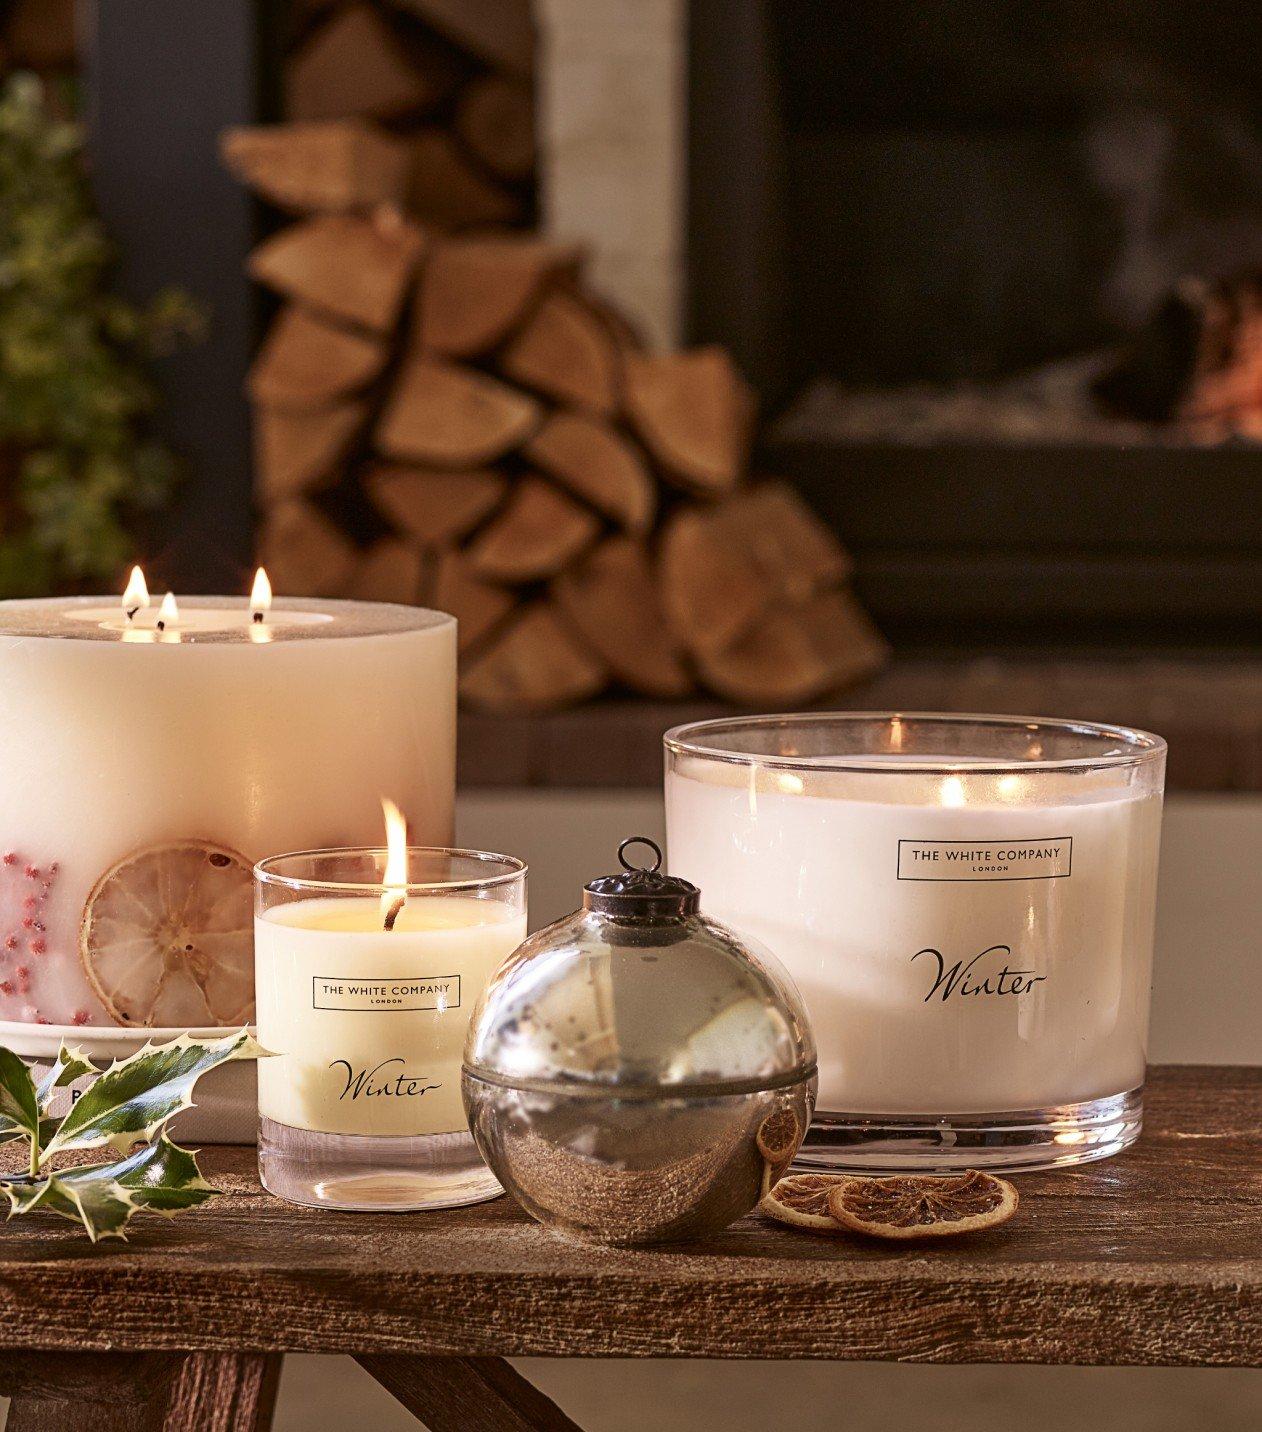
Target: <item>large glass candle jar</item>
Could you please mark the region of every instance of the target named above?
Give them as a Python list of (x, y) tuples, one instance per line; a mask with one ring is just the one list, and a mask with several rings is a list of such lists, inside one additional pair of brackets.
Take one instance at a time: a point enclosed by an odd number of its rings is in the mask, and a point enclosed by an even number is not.
[(817, 1168), (1034, 1167), (1107, 1156), (1133, 1142), (1141, 1125), (1165, 743), (1144, 732), (1085, 723), (990, 716), (819, 713), (710, 721), (677, 728), (666, 735), (666, 800), (670, 869), (705, 888), (714, 915), (768, 945), (788, 967), (804, 997), (819, 1049), (820, 1084), (816, 1118), (798, 1163)]
[(259, 1063), (259, 1166), (263, 1186), (292, 1202), (349, 1209), (400, 1210), (458, 1206), (497, 1196), (502, 1190), (475, 1150), (461, 1099), (461, 1055), (471, 1012), (495, 969), (526, 936), (526, 867), (514, 858), (475, 851), (415, 848), (314, 851), (275, 857), (256, 866), (255, 939), (258, 1039), (272, 1055)]

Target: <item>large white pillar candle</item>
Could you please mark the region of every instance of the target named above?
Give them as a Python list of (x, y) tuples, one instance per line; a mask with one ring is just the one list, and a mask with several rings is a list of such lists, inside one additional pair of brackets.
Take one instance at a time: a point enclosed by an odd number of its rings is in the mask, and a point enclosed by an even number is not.
[[(799, 984), (815, 1028), (821, 1068), (816, 1145), (828, 1145), (831, 1127), (856, 1159), (861, 1145), (888, 1167), (920, 1158), (943, 1163), (944, 1140), (974, 1163), (987, 1148), (997, 1161), (1056, 1161), (1135, 1137), (1144, 1076), (1164, 744), (1141, 733), (995, 718), (825, 716), (702, 723), (668, 736), (667, 814), (671, 870), (696, 882), (715, 915), (769, 945)], [(1043, 1153), (1016, 1152), (1029, 1140)]]
[(418, 841), (446, 845), (452, 834), (455, 730), (455, 621), (434, 611), (376, 604), (290, 600), (263, 613), (243, 598), (183, 598), (164, 616), (158, 603), (128, 615), (115, 598), (0, 602), (0, 999), (0, 1019), (60, 1024), (237, 1025), (253, 1017), (251, 865), (282, 850), (379, 840), (382, 792), (398, 800)]

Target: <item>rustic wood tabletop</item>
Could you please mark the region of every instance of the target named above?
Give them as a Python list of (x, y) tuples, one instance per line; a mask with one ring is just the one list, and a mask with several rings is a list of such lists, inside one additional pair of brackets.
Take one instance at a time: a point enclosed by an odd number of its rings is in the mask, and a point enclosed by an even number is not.
[(573, 1425), (499, 1359), (509, 1356), (675, 1356), (1229, 1366), (1262, 1365), (1262, 1069), (1171, 1067), (1150, 1072), (1141, 1143), (1118, 1159), (1018, 1179), (1022, 1202), (1016, 1219), (1000, 1229), (932, 1246), (894, 1246), (795, 1232), (752, 1215), (709, 1241), (650, 1251), (599, 1249), (560, 1241), (533, 1223), (507, 1197), (468, 1209), (409, 1215), (341, 1214), (290, 1207), (262, 1193), (251, 1148), (207, 1148), (202, 1166), (226, 1196), (176, 1220), (138, 1220), (130, 1241), (92, 1245), (70, 1225), (50, 1217), (0, 1225), (0, 1388), (17, 1394), (10, 1429), (77, 1427), (74, 1399), (100, 1402), (94, 1427), (248, 1429), (264, 1426), (279, 1353), (301, 1351), (353, 1354), (436, 1432), (448, 1428), (567, 1428)]

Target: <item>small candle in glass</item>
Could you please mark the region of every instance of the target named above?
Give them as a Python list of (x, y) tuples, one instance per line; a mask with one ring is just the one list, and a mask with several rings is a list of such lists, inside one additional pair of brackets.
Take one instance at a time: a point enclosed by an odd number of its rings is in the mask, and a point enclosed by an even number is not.
[(494, 969), (526, 936), (526, 866), (512, 857), (467, 850), (405, 847), (402, 822), (395, 811), (387, 850), (343, 849), (290, 854), (263, 861), (256, 868), (255, 962), (258, 1039), (272, 1054), (259, 1065), (259, 1165), (262, 1184), (278, 1197), (306, 1205), (377, 1211), (454, 1207), (495, 1197), (503, 1190), (477, 1154), (461, 1103), (461, 1055), (470, 1013)]
[(668, 732), (666, 799), (671, 871), (700, 884), (715, 915), (766, 944), (787, 966), (803, 995), (818, 1044), (820, 1083), (815, 1119), (798, 1163), (819, 1168), (1039, 1167), (1114, 1154), (1137, 1138), (1141, 1125), (1165, 743), (1143, 732), (1086, 723), (991, 716), (817, 713), (702, 722)]

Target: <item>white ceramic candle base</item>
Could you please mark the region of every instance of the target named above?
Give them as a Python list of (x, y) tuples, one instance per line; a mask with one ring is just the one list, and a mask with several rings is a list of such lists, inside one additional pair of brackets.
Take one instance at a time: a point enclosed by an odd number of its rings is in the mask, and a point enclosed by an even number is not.
[(816, 1116), (797, 1162), (813, 1168), (1031, 1168), (1105, 1157), (1133, 1142), (1141, 1127), (1164, 743), (1143, 733), (1021, 718), (819, 715), (706, 722), (668, 735), (667, 815), (671, 871), (700, 885), (704, 907), (777, 953), (799, 986), (815, 1029), (821, 1074)]

